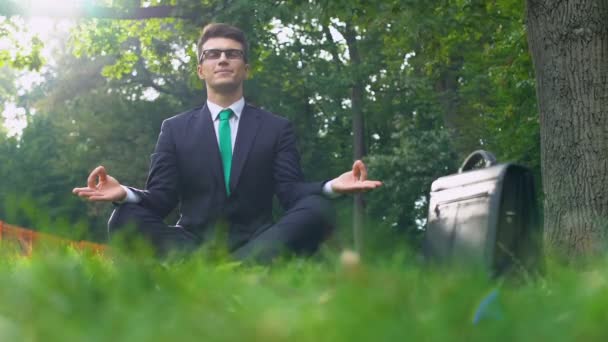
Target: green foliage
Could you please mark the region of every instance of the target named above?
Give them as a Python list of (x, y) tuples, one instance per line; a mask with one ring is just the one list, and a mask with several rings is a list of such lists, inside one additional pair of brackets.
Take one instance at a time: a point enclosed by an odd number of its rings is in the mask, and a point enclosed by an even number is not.
[[(22, 19), (16, 18), (12, 18), (0, 17), (0, 43), (3, 47), (0, 51), (0, 67), (7, 66), (17, 69), (39, 70), (44, 63), (44, 60), (41, 55), (41, 50), (43, 46), (43, 42), (36, 36), (30, 36), (28, 42), (23, 42), (15, 37), (23, 35), (28, 32)], [(4, 47), (12, 47), (9, 49)]]
[(369, 203), (368, 212), (374, 217), (379, 217), (388, 226), (415, 234), (420, 234), (426, 221), (430, 185), (433, 180), (441, 176), (455, 172), (454, 157), (450, 152), (448, 131), (442, 130), (421, 130), (414, 124), (405, 120), (397, 118), (394, 125), (400, 130), (391, 137), (396, 141), (394, 149), (385, 154), (374, 154), (369, 157), (371, 173), (370, 177), (384, 180), (384, 185)]
[[(105, 63), (66, 55), (56, 68), (63, 71), (54, 75), (52, 71), (47, 82), (38, 88), (31, 100), (41, 109), (38, 114), (29, 116), (29, 122), (20, 139), (3, 139), (0, 143), (1, 153), (0, 184), (3, 195), (0, 199), (0, 218), (10, 223), (80, 239), (83, 233), (79, 231), (59, 231), (53, 221), (61, 218), (73, 223), (88, 221), (89, 231), (87, 235), (89, 239), (105, 241), (106, 220), (112, 207), (101, 204), (86, 204), (70, 193), (72, 188), (86, 185), (86, 176), (96, 165), (104, 165), (116, 177), (126, 184), (143, 187), (146, 177), (149, 160), (147, 156), (151, 153), (159, 130), (161, 121), (173, 112), (176, 104), (163, 95), (153, 102), (142, 99), (142, 87), (109, 83), (99, 74)], [(46, 220), (37, 219), (29, 207), (45, 213)], [(128, 89), (129, 97), (123, 96)], [(140, 112), (146, 115), (133, 115)]]
[(139, 90), (148, 87), (165, 94), (172, 96), (189, 105), (202, 102), (196, 96), (201, 88), (201, 83), (197, 81), (195, 69), (196, 53), (194, 38), (198, 29), (172, 18), (140, 21), (93, 20), (81, 23), (73, 32), (71, 43), (74, 53), (78, 57), (89, 58), (94, 60), (105, 57), (106, 64), (103, 68), (101, 74), (108, 79), (120, 80)]
[(412, 6), (410, 15), (421, 20), (412, 20), (409, 26), (395, 26), (394, 37), (400, 37), (401, 44), (413, 46), (414, 55), (410, 59), (411, 71), (428, 79), (437, 92), (439, 103), (443, 106), (445, 126), (452, 131), (453, 146), (461, 159), (475, 149), (484, 148), (493, 152), (503, 161), (518, 161), (532, 167), (540, 176), (540, 163), (538, 117), (536, 106), (533, 69), (528, 51), (524, 22), (524, 3), (519, 1), (503, 0), (488, 3), (481, 1), (435, 1), (432, 6)]
[(3, 111), (4, 104), (10, 101), (14, 96), (17, 91), (15, 86), (16, 72), (15, 70), (7, 67), (0, 67), (0, 102), (2, 103), (2, 107), (0, 107), (0, 110)]

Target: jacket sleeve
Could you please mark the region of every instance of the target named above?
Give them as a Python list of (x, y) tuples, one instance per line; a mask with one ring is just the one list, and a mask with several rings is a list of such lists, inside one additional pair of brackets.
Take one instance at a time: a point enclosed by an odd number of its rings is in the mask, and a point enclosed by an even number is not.
[(300, 164), (300, 157), (297, 149), (295, 132), (291, 123), (287, 121), (283, 127), (276, 143), (273, 170), (275, 185), (275, 192), (282, 206), (286, 211), (290, 208), (300, 199), (306, 196), (314, 194), (322, 194), (322, 190), (323, 182), (304, 182), (304, 179)]
[(155, 149), (150, 158), (151, 159), (149, 172), (146, 184), (145, 190), (131, 188), (140, 198), (140, 205), (148, 208), (163, 218), (167, 216), (175, 207), (179, 198), (179, 186), (180, 182), (177, 164), (176, 148), (171, 125), (171, 121), (165, 120), (162, 125)]

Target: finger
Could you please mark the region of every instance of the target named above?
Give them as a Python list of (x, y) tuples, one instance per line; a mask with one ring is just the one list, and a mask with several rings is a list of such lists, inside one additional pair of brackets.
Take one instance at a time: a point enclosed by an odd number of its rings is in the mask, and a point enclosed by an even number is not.
[(101, 193), (97, 191), (93, 190), (94, 191), (83, 191), (76, 194), (80, 197), (85, 197), (87, 198), (92, 196), (101, 195)]
[(75, 195), (86, 194), (90, 195), (91, 193), (99, 191), (96, 189), (92, 189), (87, 187), (85, 188), (75, 188), (73, 191), (73, 192)]
[(86, 191), (90, 191), (91, 189), (87, 187), (83, 188), (75, 188), (71, 191), (75, 194), (79, 194), (78, 193)]
[(380, 186), (379, 184), (373, 183), (369, 183), (365, 182), (367, 183), (362, 183), (356, 188), (363, 189), (370, 189), (368, 190), (374, 189)]
[(355, 161), (352, 167), (352, 173), (355, 180), (358, 180), (360, 176), (360, 170), (358, 166), (359, 159), (358, 161)]
[(342, 189), (338, 192), (342, 193), (346, 193), (350, 194), (366, 192), (373, 190), (379, 187), (381, 183), (371, 182), (361, 182), (363, 183), (358, 183), (347, 188)]
[[(353, 171), (356, 179), (362, 181), (368, 180), (367, 179), (367, 170), (365, 164), (360, 160), (356, 160), (353, 165)], [(359, 171), (355, 172), (355, 170), (356, 169)]]
[(372, 185), (370, 186), (378, 187), (383, 185), (384, 184), (380, 181), (372, 180), (368, 180), (367, 179), (366, 184)]
[(87, 199), (90, 201), (109, 201), (109, 198), (105, 195), (99, 195), (97, 196), (92, 196)]
[(354, 189), (359, 190), (372, 190), (377, 188), (381, 186), (382, 184), (381, 182), (377, 181), (363, 181), (365, 182), (356, 183), (358, 184), (354, 185)]
[(93, 170), (90, 174), (87, 180), (87, 183), (88, 187), (93, 188), (97, 187), (96, 186), (96, 181), (99, 176), (99, 182), (105, 182), (107, 175), (104, 167), (103, 166), (99, 166)]

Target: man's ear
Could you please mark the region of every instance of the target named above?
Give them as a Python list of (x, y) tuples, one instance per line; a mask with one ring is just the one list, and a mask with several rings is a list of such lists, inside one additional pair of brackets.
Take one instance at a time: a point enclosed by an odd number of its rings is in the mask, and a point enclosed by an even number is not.
[(198, 64), (197, 67), (197, 74), (199, 78), (199, 79), (204, 80), (204, 77), (202, 68), (202, 64)]
[(249, 74), (250, 68), (249, 64), (245, 64), (245, 71), (246, 75), (245, 79), (249, 79)]

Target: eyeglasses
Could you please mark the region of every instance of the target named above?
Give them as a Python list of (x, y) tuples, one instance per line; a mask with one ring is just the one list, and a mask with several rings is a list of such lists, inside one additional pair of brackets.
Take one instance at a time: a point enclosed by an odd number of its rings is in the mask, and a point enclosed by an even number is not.
[(203, 50), (199, 62), (206, 60), (216, 60), (220, 58), (223, 52), (227, 59), (235, 60), (238, 59), (243, 59), (244, 55), (244, 51), (237, 49), (209, 49), (207, 50)]

